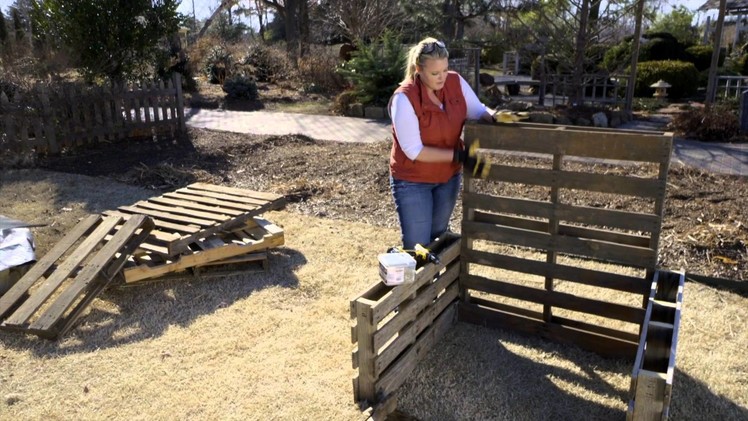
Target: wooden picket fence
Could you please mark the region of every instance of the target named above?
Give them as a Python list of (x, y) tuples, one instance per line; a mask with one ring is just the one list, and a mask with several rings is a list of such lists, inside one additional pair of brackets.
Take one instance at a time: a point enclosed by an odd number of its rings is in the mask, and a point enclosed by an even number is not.
[(39, 86), (25, 96), (17, 92), (12, 98), (0, 91), (0, 152), (57, 154), (66, 149), (87, 146), (103, 142), (114, 142), (126, 139), (160, 136), (174, 136), (185, 129), (184, 106), (180, 75), (176, 74), (167, 82), (145, 82), (132, 86), (118, 85), (91, 87), (72, 84), (55, 89)]

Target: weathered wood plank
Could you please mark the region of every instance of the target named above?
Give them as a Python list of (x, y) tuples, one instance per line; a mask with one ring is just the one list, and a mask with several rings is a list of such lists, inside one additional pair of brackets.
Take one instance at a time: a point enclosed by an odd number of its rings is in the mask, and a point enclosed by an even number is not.
[(203, 196), (198, 194), (190, 194), (183, 189), (179, 189), (175, 192), (166, 193), (161, 197), (176, 199), (200, 204), (220, 206), (222, 209), (235, 210), (242, 212), (255, 210), (257, 206), (263, 203), (267, 203), (264, 201), (254, 201), (250, 204), (244, 203), (236, 203), (228, 202), (219, 198)]
[(665, 185), (661, 180), (606, 174), (599, 174), (584, 172), (547, 170), (503, 165), (492, 165), (486, 180), (569, 189), (603, 193), (618, 194), (638, 197), (655, 198), (665, 193)]
[(510, 314), (469, 303), (461, 303), (459, 307), (458, 318), (461, 321), (494, 328), (504, 328), (533, 336), (537, 336), (560, 343), (579, 346), (602, 355), (617, 358), (632, 358), (636, 351), (636, 343), (631, 342), (579, 330), (525, 317)]
[(554, 236), (544, 233), (516, 228), (512, 228), (482, 223), (463, 221), (462, 233), (472, 238), (537, 249), (587, 257), (597, 260), (621, 264), (636, 267), (653, 267), (656, 263), (656, 256), (653, 250), (644, 248), (617, 244), (601, 241), (561, 236)]
[(133, 214), (142, 214), (168, 221), (186, 224), (197, 225), (203, 227), (214, 226), (215, 221), (172, 214), (167, 212), (158, 211), (132, 206), (121, 206), (117, 209), (123, 212), (127, 212)]
[(465, 288), (541, 304), (546, 304), (574, 311), (601, 316), (630, 323), (642, 324), (646, 310), (638, 307), (634, 307), (576, 296), (572, 294), (553, 291), (548, 291), (491, 279), (474, 275), (467, 275), (460, 281)]
[(358, 385), (358, 401), (367, 401), (371, 403), (376, 402), (376, 398), (375, 381), (373, 365), (376, 353), (373, 347), (373, 334), (376, 329), (376, 324), (373, 320), (371, 306), (366, 303), (362, 300), (355, 301), (358, 337), (357, 339), (358, 353), (357, 353), (359, 360), (357, 364), (359, 368)]
[[(156, 226), (160, 231), (168, 234), (179, 233), (193, 234), (200, 231), (200, 226), (196, 225), (192, 225), (176, 224), (156, 218), (152, 218)], [(132, 217), (134, 214), (115, 211), (104, 211), (103, 215), (119, 216), (126, 220)]]
[(634, 420), (660, 420), (663, 412), (664, 406), (663, 398), (665, 394), (666, 384), (666, 374), (647, 370), (640, 370), (636, 386), (636, 398), (634, 402), (633, 417)]
[(195, 190), (202, 190), (220, 193), (224, 193), (242, 197), (243, 198), (253, 198), (268, 201), (274, 201), (283, 199), (283, 195), (266, 192), (262, 192), (239, 188), (215, 185), (211, 184), (198, 182), (189, 185), (188, 187)]
[[(166, 195), (149, 198), (148, 201), (155, 203), (179, 207), (186, 209), (191, 209), (208, 212), (216, 214), (221, 214), (233, 216), (241, 215), (243, 211), (217, 206), (218, 205), (212, 206), (206, 205), (193, 201), (177, 199), (172, 199)], [(220, 201), (216, 201), (216, 203), (221, 203)]]
[(540, 261), (481, 251), (467, 249), (461, 252), (460, 258), (469, 263), (474, 263), (487, 266), (540, 276), (552, 276), (556, 279), (561, 279), (576, 283), (632, 293), (643, 294), (649, 289), (649, 282), (642, 278), (582, 268), (574, 266), (559, 264), (550, 264)]
[(606, 230), (575, 226), (566, 224), (559, 224), (553, 231), (547, 222), (532, 219), (494, 214), (484, 212), (476, 211), (474, 221), (530, 230), (572, 237), (578, 237), (640, 247), (649, 247), (650, 243), (650, 237), (611, 231), (610, 228)]
[(549, 202), (472, 193), (463, 193), (464, 207), (468, 209), (482, 209), (487, 211), (509, 213), (549, 219), (554, 213), (559, 219), (563, 221), (621, 229), (651, 232), (659, 227), (659, 220), (657, 215), (609, 209), (605, 209), (565, 204), (556, 204), (555, 207)]
[(166, 212), (170, 214), (183, 215), (210, 221), (212, 220), (215, 223), (219, 223), (231, 219), (230, 215), (209, 212), (183, 208), (178, 206), (169, 206), (151, 202), (150, 200), (139, 201), (131, 206), (159, 211)]
[[(606, 327), (594, 324), (579, 321), (554, 315), (549, 322), (562, 326), (566, 326), (580, 331), (584, 331), (614, 338), (634, 343), (639, 340), (639, 335), (634, 333)], [(508, 314), (512, 314), (525, 317), (539, 321), (544, 320), (542, 312), (532, 310), (522, 307), (518, 307), (510, 305), (476, 297), (471, 297), (470, 303), (481, 306), (501, 311)]]
[(662, 162), (665, 156), (669, 156), (672, 145), (672, 133), (647, 133), (639, 132), (635, 137), (630, 133), (613, 130), (592, 130), (580, 127), (566, 127), (562, 130), (558, 130), (554, 127), (528, 127), (524, 125), (495, 125), (468, 123), (465, 127), (465, 140), (479, 139), (481, 148), (535, 153), (554, 154), (591, 158), (617, 160), (648, 162)]

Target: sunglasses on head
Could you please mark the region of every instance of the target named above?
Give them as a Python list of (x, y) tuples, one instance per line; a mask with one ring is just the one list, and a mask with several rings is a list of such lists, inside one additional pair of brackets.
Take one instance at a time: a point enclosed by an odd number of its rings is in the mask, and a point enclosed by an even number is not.
[(437, 47), (442, 49), (446, 48), (444, 43), (441, 41), (435, 41), (429, 43), (423, 44), (421, 51), (421, 54), (430, 54), (435, 51)]

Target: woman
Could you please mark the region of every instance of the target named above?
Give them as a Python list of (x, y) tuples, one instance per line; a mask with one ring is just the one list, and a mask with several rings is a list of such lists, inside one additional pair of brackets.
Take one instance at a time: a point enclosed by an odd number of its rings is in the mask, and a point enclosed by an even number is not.
[(391, 187), (400, 223), (403, 247), (407, 250), (413, 250), (416, 244), (426, 245), (447, 231), (450, 218), (455, 206), (461, 181), (461, 168), (465, 158), (464, 145), (460, 137), (466, 119), (482, 119), (491, 122), (493, 112), (480, 102), (466, 81), (457, 73), (448, 70), (448, 51), (443, 43), (434, 38), (426, 38), (410, 49), (404, 79), (390, 100), (389, 109), (393, 124), (393, 144), (390, 157)]

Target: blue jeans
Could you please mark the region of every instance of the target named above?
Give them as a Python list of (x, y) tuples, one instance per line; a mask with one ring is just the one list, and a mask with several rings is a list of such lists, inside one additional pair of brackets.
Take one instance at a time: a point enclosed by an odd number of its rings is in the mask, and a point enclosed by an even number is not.
[(390, 177), (390, 183), (400, 224), (403, 247), (408, 250), (413, 250), (416, 244), (427, 245), (436, 238), (447, 231), (450, 218), (455, 206), (461, 182), (461, 173), (458, 173), (445, 183), (426, 183), (398, 180)]

